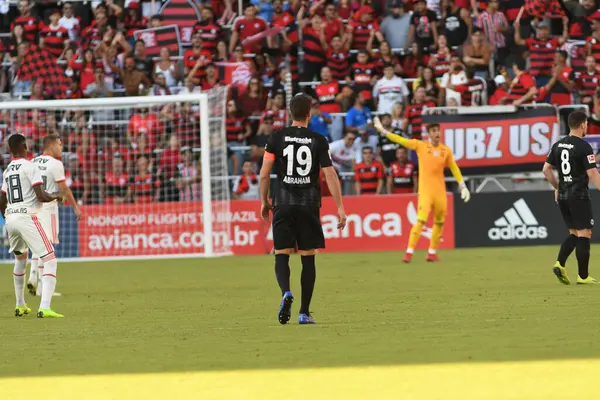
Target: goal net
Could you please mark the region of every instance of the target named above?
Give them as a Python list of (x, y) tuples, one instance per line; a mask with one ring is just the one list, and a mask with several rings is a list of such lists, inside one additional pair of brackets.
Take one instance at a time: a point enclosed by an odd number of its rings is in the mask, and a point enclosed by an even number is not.
[[(218, 88), (206, 93), (164, 96), (130, 97), (41, 101), (0, 102), (0, 127), (5, 140), (11, 133), (20, 133), (27, 137), (31, 156), (42, 154), (42, 138), (49, 134), (60, 135), (63, 145), (62, 160), (66, 171), (67, 183), (84, 214), (78, 222), (71, 208), (65, 205), (60, 209), (58, 257), (64, 259), (89, 259), (163, 257), (215, 256), (230, 254), (230, 186), (228, 176), (228, 151), (225, 134), (225, 105), (228, 88)], [(4, 139), (3, 168), (11, 161)], [(2, 257), (9, 258), (7, 242), (3, 234)]]

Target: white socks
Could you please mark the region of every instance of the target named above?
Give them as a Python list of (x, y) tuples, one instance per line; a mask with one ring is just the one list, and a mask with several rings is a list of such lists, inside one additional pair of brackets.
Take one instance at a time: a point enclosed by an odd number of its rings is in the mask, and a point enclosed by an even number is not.
[(54, 252), (43, 257), (42, 260), (44, 266), (42, 279), (41, 280), (42, 285), (40, 309), (50, 309), (52, 297), (55, 290), (56, 282), (57, 262)]
[(31, 260), (31, 265), (29, 277), (28, 281), (29, 283), (33, 283), (38, 281), (38, 260), (37, 256), (33, 256)]
[(407, 248), (406, 251), (406, 253), (411, 254), (415, 253), (414, 252), (414, 249), (411, 248)]
[(13, 272), (13, 276), (15, 292), (16, 300), (16, 306), (25, 306), (24, 288), (25, 290), (25, 278), (27, 262), (27, 258), (23, 259), (15, 259), (15, 262)]
[(436, 254), (436, 250), (434, 249), (429, 249), (428, 252), (428, 254), (432, 254), (432, 255)]

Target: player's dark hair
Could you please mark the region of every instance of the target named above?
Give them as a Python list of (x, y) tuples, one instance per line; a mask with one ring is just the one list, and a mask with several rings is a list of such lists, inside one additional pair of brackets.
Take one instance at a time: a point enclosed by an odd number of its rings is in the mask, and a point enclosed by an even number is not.
[(440, 129), (440, 124), (436, 123), (431, 123), (433, 124), (428, 124), (426, 127), (427, 132), (429, 132), (434, 129)]
[(569, 114), (568, 120), (568, 124), (570, 129), (578, 129), (587, 121), (588, 117), (586, 113), (582, 111), (574, 111)]
[(14, 154), (16, 152), (21, 152), (26, 145), (26, 137), (21, 134), (15, 133), (8, 138), (8, 144), (10, 152)]
[(56, 135), (52, 134), (45, 136), (42, 143), (43, 149), (46, 149), (57, 141), (60, 137)]
[(289, 108), (291, 116), (294, 121), (306, 121), (310, 115), (312, 107), (312, 97), (304, 93), (299, 93), (294, 96), (290, 102)]

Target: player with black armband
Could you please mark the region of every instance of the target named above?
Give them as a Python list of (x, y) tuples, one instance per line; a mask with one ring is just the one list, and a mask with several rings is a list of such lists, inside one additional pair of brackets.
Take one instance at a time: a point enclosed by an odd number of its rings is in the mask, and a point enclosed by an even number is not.
[[(307, 129), (310, 120), (313, 98), (303, 93), (294, 96), (289, 104), (289, 111), (293, 121), (290, 127), (279, 130), (270, 135), (266, 145), (262, 168), (260, 174), (261, 216), (269, 222), (269, 211), (273, 209), (273, 233), (275, 253), (275, 271), (277, 280), (283, 296), (280, 305), (278, 319), (281, 324), (287, 324), (291, 316), (291, 309), (294, 298), (290, 288), (290, 274), (289, 259), (296, 246), (301, 257), (302, 268), (301, 279), (301, 302), (299, 324), (315, 324), (309, 309), (316, 279), (315, 256), (316, 249), (326, 247), (320, 217), (321, 196), (320, 189), (320, 170), (322, 170), (328, 186), (337, 206), (339, 220), (338, 229), (344, 229), (346, 222), (346, 216), (343, 205), (339, 180), (331, 159), (328, 143), (324, 137)], [(276, 165), (277, 180), (273, 195), (273, 206), (269, 201), (270, 173)]]
[[(600, 283), (588, 274), (588, 269), (590, 254), (590, 240), (594, 223), (591, 200), (588, 185), (590, 181), (596, 188), (600, 188), (600, 174), (597, 170), (595, 156), (591, 145), (582, 138), (586, 135), (588, 125), (586, 112), (574, 111), (568, 116), (568, 122), (570, 133), (555, 143), (552, 148), (543, 167), (543, 172), (546, 178), (555, 189), (555, 200), (558, 204), (560, 211), (569, 231), (569, 235), (561, 245), (553, 271), (562, 284), (570, 284), (566, 269), (566, 262), (570, 254), (575, 250), (578, 263), (578, 273), (577, 284), (596, 284)], [(558, 172), (558, 182), (553, 172), (554, 167)]]

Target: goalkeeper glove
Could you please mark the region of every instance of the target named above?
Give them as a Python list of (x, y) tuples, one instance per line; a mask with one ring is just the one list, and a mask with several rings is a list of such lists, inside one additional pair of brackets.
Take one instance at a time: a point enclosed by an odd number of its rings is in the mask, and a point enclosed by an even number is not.
[(469, 191), (464, 183), (464, 182), (460, 184), (461, 190), (461, 198), (465, 203), (469, 202), (471, 196), (470, 195), (470, 191)]

